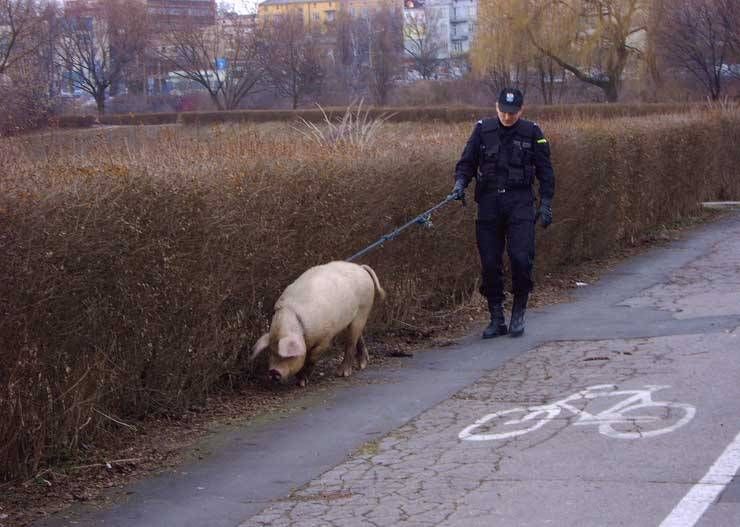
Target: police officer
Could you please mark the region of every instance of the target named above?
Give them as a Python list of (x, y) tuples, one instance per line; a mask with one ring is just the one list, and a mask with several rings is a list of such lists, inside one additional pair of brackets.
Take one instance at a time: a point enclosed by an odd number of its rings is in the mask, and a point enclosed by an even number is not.
[[(464, 199), (464, 191), (472, 179), (476, 178), (475, 197), (478, 207), (476, 234), (482, 269), (482, 283), (479, 291), (487, 298), (491, 319), (490, 323), (483, 333), (483, 338), (490, 338), (508, 333), (503, 310), (504, 291), (503, 260), (504, 247), (508, 249), (514, 298), (508, 334), (513, 337), (522, 336), (525, 325), (525, 313), (529, 294), (533, 287), (532, 274), (534, 260), (535, 226), (538, 218), (544, 228), (552, 223), (552, 201), (554, 193), (554, 174), (551, 166), (549, 145), (538, 125), (522, 118), (523, 95), (519, 89), (507, 88), (500, 92), (496, 107), (497, 117), (478, 121), (455, 168), (455, 185), (449, 197), (453, 199)], [(535, 177), (539, 183), (539, 205), (536, 212), (533, 185)]]

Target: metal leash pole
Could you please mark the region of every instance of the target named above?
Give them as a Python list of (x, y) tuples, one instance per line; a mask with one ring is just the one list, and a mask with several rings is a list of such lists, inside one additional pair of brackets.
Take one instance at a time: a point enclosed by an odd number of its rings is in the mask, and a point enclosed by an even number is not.
[[(351, 262), (365, 255), (378, 247), (382, 246), (386, 242), (394, 239), (405, 229), (417, 223), (430, 227), (431, 225), (431, 214), (456, 198), (448, 196), (445, 199), (433, 207), (422, 213), (395, 230), (383, 236), (377, 241), (360, 251), (356, 253), (344, 261)], [(463, 205), (465, 205), (464, 198)]]

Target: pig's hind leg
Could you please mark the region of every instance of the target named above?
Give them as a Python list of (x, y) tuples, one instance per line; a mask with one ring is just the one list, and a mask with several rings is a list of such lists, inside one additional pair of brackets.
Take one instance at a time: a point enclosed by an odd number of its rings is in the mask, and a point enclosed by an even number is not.
[[(349, 377), (352, 373), (354, 360), (359, 351), (360, 341), (368, 317), (358, 317), (351, 323), (345, 331), (345, 348), (343, 360), (337, 370), (337, 376), (344, 377)], [(363, 368), (361, 359), (360, 361), (360, 367)], [(367, 360), (364, 362), (366, 367)], [(362, 345), (364, 349), (364, 341)]]
[(369, 360), (369, 356), (366, 344), (362, 335), (359, 336), (356, 347), (356, 355), (359, 368), (361, 370), (365, 369), (367, 365)]

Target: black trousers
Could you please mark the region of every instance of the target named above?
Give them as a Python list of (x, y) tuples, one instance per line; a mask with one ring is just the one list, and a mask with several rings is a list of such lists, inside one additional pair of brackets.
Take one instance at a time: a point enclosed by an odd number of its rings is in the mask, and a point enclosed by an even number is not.
[(528, 189), (502, 192), (495, 190), (486, 192), (478, 197), (478, 217), (476, 223), (476, 235), (482, 270), (482, 283), (480, 289), (481, 294), (487, 298), (489, 303), (502, 303), (504, 298), (503, 254), (505, 247), (508, 252), (512, 282), (512, 292), (516, 295), (529, 293), (533, 287), (532, 275), (535, 251), (535, 209), (533, 192)]

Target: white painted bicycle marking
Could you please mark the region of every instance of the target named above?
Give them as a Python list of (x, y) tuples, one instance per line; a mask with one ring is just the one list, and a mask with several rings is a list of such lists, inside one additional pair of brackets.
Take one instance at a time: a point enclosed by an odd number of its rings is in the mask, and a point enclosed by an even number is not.
[(740, 469), (740, 434), (738, 434), (733, 441), (724, 451), (700, 481), (695, 485), (691, 489), (676, 506), (665, 520), (661, 523), (659, 527), (690, 527), (696, 524), (708, 508)]
[[(596, 426), (600, 434), (613, 438), (624, 439), (636, 439), (655, 436), (671, 432), (688, 423), (695, 415), (697, 409), (689, 404), (652, 400), (652, 392), (671, 387), (667, 385), (646, 385), (644, 390), (618, 390), (616, 385), (603, 384), (591, 386), (561, 400), (545, 405), (513, 408), (486, 415), (461, 431), (458, 436), (461, 440), (482, 441), (508, 439), (535, 431), (556, 418), (565, 410), (578, 417), (573, 426)], [(625, 397), (627, 398), (598, 413), (589, 413), (570, 404), (575, 401), (596, 399), (602, 397)], [(669, 418), (673, 418), (675, 414), (680, 416), (675, 423), (655, 429), (650, 429), (650, 424), (658, 424), (666, 420), (644, 412), (656, 409), (664, 411)], [(478, 429), (494, 427), (502, 431), (483, 433), (475, 433)], [(622, 431), (619, 425), (626, 424), (637, 427), (637, 431)]]

